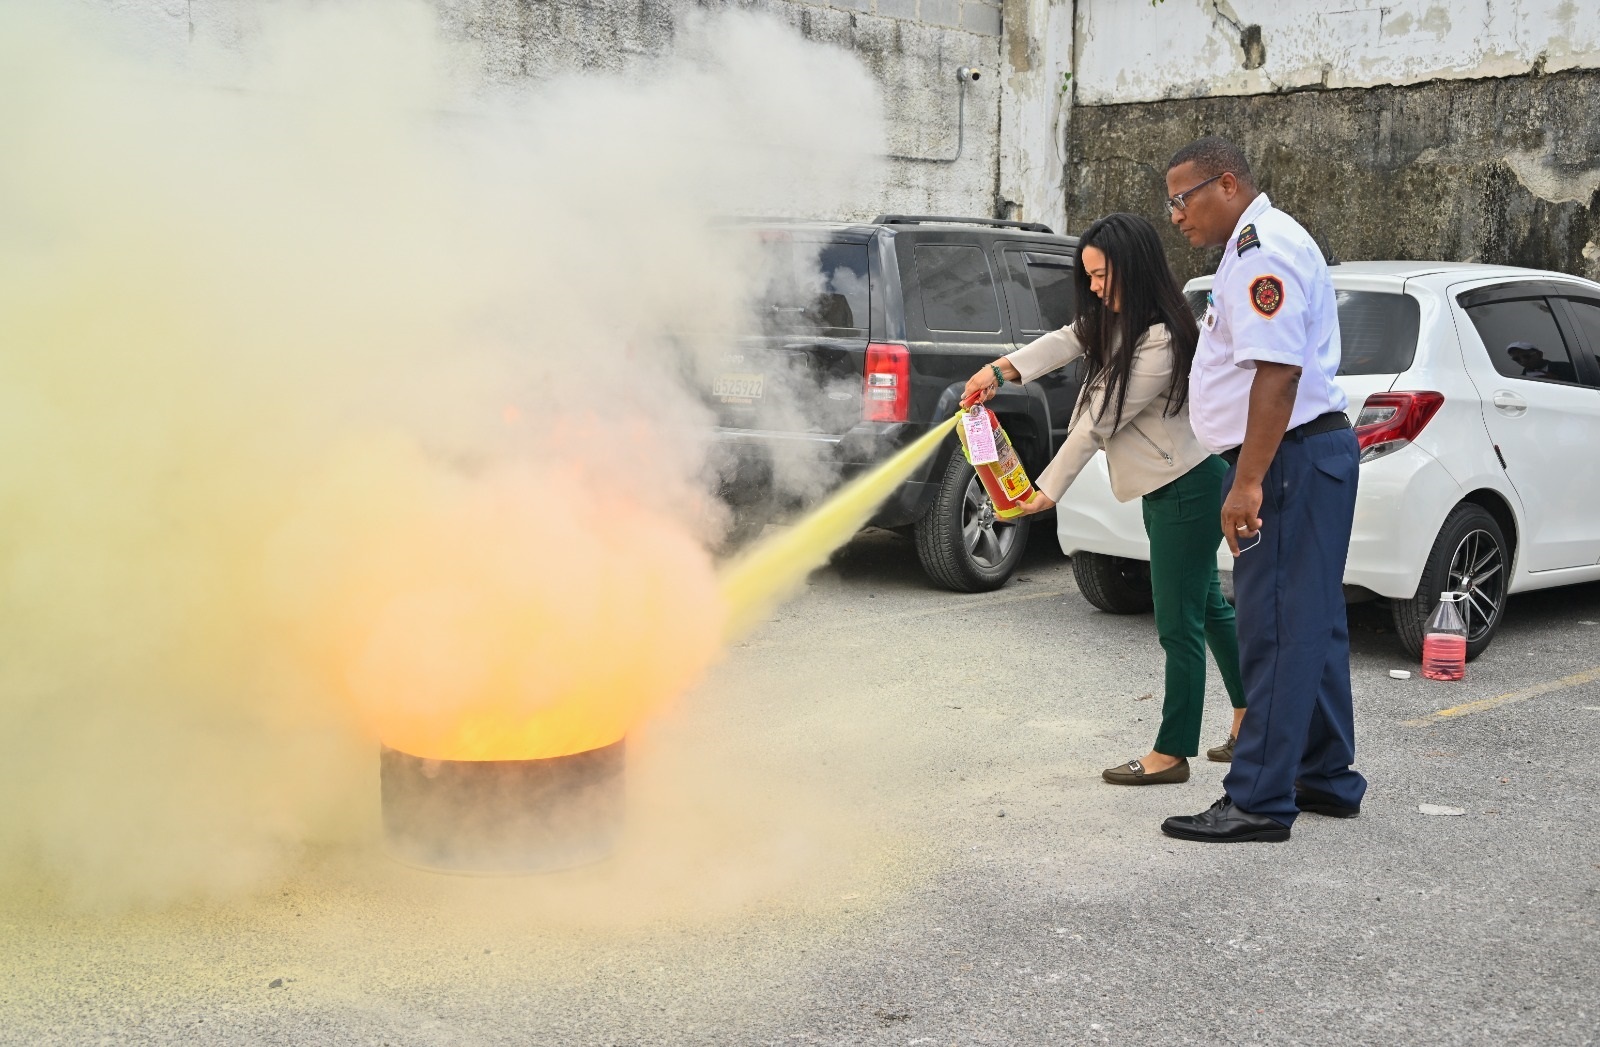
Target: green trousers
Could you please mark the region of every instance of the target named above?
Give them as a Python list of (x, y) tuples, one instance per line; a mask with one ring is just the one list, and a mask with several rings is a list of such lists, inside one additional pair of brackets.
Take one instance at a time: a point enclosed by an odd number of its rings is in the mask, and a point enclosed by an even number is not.
[(1222, 459), (1212, 455), (1180, 478), (1142, 497), (1143, 519), (1150, 546), (1151, 583), (1158, 636), (1166, 656), (1162, 723), (1153, 747), (1156, 752), (1181, 757), (1197, 756), (1206, 683), (1206, 650), (1209, 645), (1233, 708), (1245, 708), (1234, 611), (1222, 595), (1216, 563), (1223, 479), (1228, 467)]

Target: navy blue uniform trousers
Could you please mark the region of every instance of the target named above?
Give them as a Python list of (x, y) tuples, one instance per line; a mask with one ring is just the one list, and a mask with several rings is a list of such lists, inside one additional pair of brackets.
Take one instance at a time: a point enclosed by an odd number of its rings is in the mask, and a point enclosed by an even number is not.
[[(1296, 816), (1295, 782), (1334, 796), (1342, 805), (1358, 806), (1367, 788), (1364, 778), (1350, 767), (1355, 753), (1349, 658), (1349, 638), (1342, 584), (1352, 527), (1358, 480), (1358, 444), (1351, 430), (1343, 429), (1306, 437), (1286, 436), (1264, 478), (1260, 541), (1235, 559), (1234, 576), (1239, 651), (1247, 708), (1223, 788), (1238, 808), (1291, 825)], [(1234, 481), (1234, 468), (1223, 479), (1225, 495)]]

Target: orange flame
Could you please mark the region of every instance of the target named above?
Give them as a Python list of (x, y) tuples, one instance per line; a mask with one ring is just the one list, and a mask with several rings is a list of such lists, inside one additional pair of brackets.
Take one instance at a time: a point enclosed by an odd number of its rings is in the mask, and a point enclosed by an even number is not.
[(334, 656), (346, 686), (373, 733), (392, 748), (426, 758), (470, 760), (535, 759), (585, 751), (618, 741), (637, 722), (687, 689), (714, 658), (722, 625), (719, 599), (709, 556), (678, 523), (639, 508), (608, 506), (602, 515), (581, 518), (553, 492), (547, 476), (518, 473), (455, 482), (424, 510), (390, 522), (351, 567), (339, 603)]

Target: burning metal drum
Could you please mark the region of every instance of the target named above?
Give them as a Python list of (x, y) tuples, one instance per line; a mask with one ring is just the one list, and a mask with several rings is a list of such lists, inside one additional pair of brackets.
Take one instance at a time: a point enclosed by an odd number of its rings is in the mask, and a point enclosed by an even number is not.
[(575, 754), (543, 759), (475, 761), (425, 759), (384, 746), (381, 755), (381, 794), (386, 846), (392, 856), (406, 864), (437, 871), (494, 874), (551, 872), (593, 862), (609, 856), (621, 832), (624, 812), (624, 739), (608, 746)]

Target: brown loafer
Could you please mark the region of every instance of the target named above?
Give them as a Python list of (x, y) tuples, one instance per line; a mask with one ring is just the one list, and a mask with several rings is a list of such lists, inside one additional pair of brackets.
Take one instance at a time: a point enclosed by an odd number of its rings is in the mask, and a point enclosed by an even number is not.
[(1230, 734), (1224, 744), (1207, 750), (1207, 757), (1209, 761), (1228, 763), (1232, 762), (1234, 750), (1237, 739), (1236, 735)]
[(1134, 786), (1183, 783), (1189, 780), (1190, 770), (1187, 758), (1179, 758), (1179, 763), (1160, 772), (1146, 772), (1141, 760), (1132, 760), (1116, 767), (1106, 769), (1102, 773), (1103, 779), (1110, 784)]

